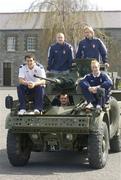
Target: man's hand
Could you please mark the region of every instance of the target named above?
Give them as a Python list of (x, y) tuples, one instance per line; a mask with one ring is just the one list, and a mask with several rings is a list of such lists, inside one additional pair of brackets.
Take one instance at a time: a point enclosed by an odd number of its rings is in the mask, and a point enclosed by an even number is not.
[(35, 83), (30, 81), (29, 83), (28, 81), (28, 88), (31, 89), (35, 87)]
[(105, 65), (108, 69), (109, 65), (108, 62), (107, 64), (106, 62)]
[(97, 92), (97, 89), (101, 86), (92, 86), (94, 87), (90, 87), (88, 88), (89, 92), (93, 93), (94, 94), (98, 93)]
[(96, 92), (96, 88), (94, 87), (89, 87), (88, 91), (89, 89), (89, 93), (90, 92), (95, 94)]

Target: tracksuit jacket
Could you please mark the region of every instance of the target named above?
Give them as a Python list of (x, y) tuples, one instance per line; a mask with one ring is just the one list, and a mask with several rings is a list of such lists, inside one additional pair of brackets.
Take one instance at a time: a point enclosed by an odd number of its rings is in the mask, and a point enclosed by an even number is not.
[(50, 46), (48, 53), (48, 66), (47, 68), (50, 72), (51, 70), (58, 71), (64, 71), (68, 70), (71, 66), (72, 65), (72, 61), (74, 57), (73, 49), (71, 45), (66, 42), (63, 43), (65, 44), (62, 44), (56, 43)]
[[(106, 103), (105, 102), (109, 99), (109, 93), (111, 88), (113, 84), (112, 81), (109, 76), (105, 73), (101, 72), (99, 76), (97, 77), (95, 77), (92, 73), (87, 75), (80, 81), (80, 85), (82, 92), (82, 93), (89, 104), (90, 101), (93, 105), (97, 105), (98, 104), (102, 106)], [(100, 84), (100, 87), (105, 89), (105, 96), (103, 100), (103, 102), (98, 102), (97, 97), (96, 99), (96, 94), (90, 93), (88, 89), (91, 85), (91, 87), (95, 86), (99, 86)], [(99, 104), (101, 103), (102, 103), (104, 104)]]
[(103, 42), (98, 38), (95, 37), (91, 39), (86, 38), (81, 41), (80, 41), (78, 49), (76, 54), (76, 58), (87, 59), (96, 59), (100, 62), (103, 61), (101, 62), (106, 63), (107, 61), (107, 50)]

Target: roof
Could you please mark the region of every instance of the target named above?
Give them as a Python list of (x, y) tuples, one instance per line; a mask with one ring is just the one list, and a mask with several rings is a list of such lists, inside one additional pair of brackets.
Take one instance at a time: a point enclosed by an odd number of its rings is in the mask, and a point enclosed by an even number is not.
[(38, 13), (0, 13), (0, 30), (17, 30), (34, 29), (42, 29), (44, 24), (44, 21), (45, 13), (40, 13), (42, 14)]
[[(47, 12), (25, 12), (21, 13), (0, 13), (0, 30), (17, 30), (34, 29), (42, 29), (44, 28), (44, 24), (45, 16)], [(121, 11), (84, 11), (86, 12), (81, 12), (78, 14), (80, 19), (80, 21), (82, 21), (85, 23), (89, 24), (95, 28), (121, 28)]]
[(121, 28), (121, 11), (99, 11), (95, 12), (91, 11), (92, 12), (88, 12), (87, 15), (87, 22), (89, 25), (90, 23), (92, 27), (101, 28)]

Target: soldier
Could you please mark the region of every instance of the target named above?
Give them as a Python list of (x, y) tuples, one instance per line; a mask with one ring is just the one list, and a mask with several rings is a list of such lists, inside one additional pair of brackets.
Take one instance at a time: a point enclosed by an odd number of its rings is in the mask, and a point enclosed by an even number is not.
[(35, 61), (35, 59), (33, 55), (26, 55), (25, 58), (25, 64), (21, 65), (19, 69), (19, 76), (18, 74), (19, 81), (19, 85), (17, 87), (17, 91), (20, 104), (20, 111), (18, 113), (19, 115), (23, 115), (26, 111), (25, 98), (26, 93), (32, 95), (34, 95), (34, 113), (37, 114), (41, 112), (42, 112), (43, 97), (43, 93), (45, 84), (45, 80), (41, 80), (34, 77), (34, 75), (35, 75), (46, 78), (44, 77), (46, 77), (45, 71), (43, 66)]
[(111, 79), (110, 78), (106, 73), (100, 72), (100, 65), (98, 61), (94, 60), (91, 63), (91, 65), (92, 73), (86, 75), (80, 82), (81, 89), (84, 96), (87, 102), (86, 107), (88, 109), (95, 107), (101, 110), (102, 108), (109, 98), (109, 93), (111, 88), (113, 84)]
[(68, 71), (70, 68), (72, 64), (72, 61), (74, 57), (73, 49), (71, 45), (69, 43), (65, 42), (65, 38), (63, 33), (58, 33), (56, 36), (56, 41), (58, 41), (54, 44), (50, 46), (48, 53), (48, 68), (47, 66), (48, 71), (55, 72), (68, 72)]
[(102, 61), (108, 68), (109, 66), (109, 65), (107, 61), (107, 51), (106, 47), (102, 41), (98, 38), (94, 37), (94, 31), (92, 27), (90, 26), (85, 26), (84, 29), (84, 34), (85, 38), (81, 41), (80, 41), (78, 49), (76, 54), (76, 58), (87, 59), (95, 59), (100, 62)]

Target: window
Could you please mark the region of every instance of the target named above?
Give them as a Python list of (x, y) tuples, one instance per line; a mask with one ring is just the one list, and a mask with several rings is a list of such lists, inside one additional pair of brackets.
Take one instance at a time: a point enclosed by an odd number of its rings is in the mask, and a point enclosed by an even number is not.
[(27, 37), (27, 51), (35, 51), (36, 49), (36, 37)]
[(7, 51), (15, 51), (16, 49), (16, 37), (7, 37)]

